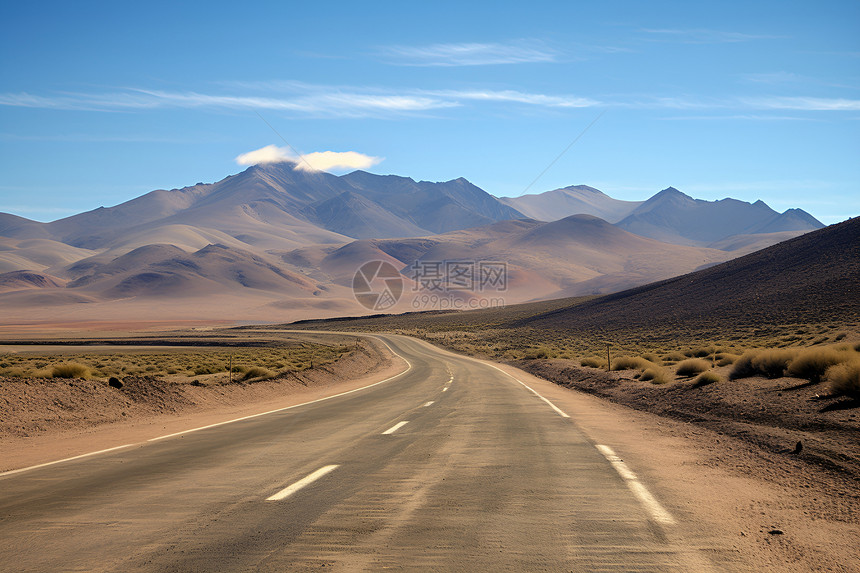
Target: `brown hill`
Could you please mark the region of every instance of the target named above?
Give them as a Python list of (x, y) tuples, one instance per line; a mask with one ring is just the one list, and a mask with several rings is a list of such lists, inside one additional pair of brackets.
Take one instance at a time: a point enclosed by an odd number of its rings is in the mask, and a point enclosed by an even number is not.
[(65, 285), (65, 281), (56, 277), (37, 272), (25, 271), (13, 271), (0, 274), (0, 292), (7, 291), (14, 291), (28, 289), (57, 288), (61, 288)]
[(728, 331), (745, 328), (764, 329), (773, 324), (803, 324), (831, 320), (843, 323), (860, 321), (860, 219), (856, 218), (790, 240), (757, 252), (695, 273), (605, 296), (571, 308), (563, 308), (512, 322), (511, 327), (525, 326), (553, 330), (585, 330), (591, 332), (654, 327), (668, 333), (690, 329), (722, 329)]
[(503, 197), (498, 200), (516, 209), (528, 217), (543, 221), (554, 221), (571, 215), (586, 214), (595, 216), (612, 223), (616, 223), (628, 215), (642, 203), (641, 201), (626, 201), (615, 199), (592, 187), (584, 185), (575, 185), (538, 194), (530, 194), (517, 197)]

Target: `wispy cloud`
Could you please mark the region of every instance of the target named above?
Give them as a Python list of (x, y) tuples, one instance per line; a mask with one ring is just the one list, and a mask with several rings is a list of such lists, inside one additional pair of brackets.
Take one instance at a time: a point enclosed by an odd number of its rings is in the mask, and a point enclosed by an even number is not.
[(726, 121), (730, 120), (749, 121), (811, 121), (811, 118), (794, 116), (780, 115), (744, 114), (732, 114), (730, 115), (696, 115), (674, 116), (668, 116), (659, 118), (660, 120), (673, 121), (709, 121), (713, 120)]
[(418, 89), (394, 91), (383, 88), (310, 85), (290, 82), (246, 84), (245, 89), (265, 93), (261, 95), (231, 95), (194, 92), (175, 92), (132, 88), (101, 94), (65, 93), (49, 96), (15, 93), (0, 94), (0, 106), (5, 106), (82, 111), (137, 111), (157, 109), (185, 109), (281, 111), (307, 116), (324, 117), (362, 117), (411, 114), (464, 106), (467, 102), (510, 103), (542, 107), (561, 108), (589, 107), (600, 104), (595, 100), (576, 96), (533, 93), (510, 90), (422, 90)]
[(588, 98), (573, 96), (562, 96), (523, 92), (512, 90), (445, 90), (441, 91), (432, 91), (426, 93), (456, 101), (465, 100), (496, 102), (508, 102), (547, 107), (566, 107), (570, 108), (591, 107), (600, 105), (599, 101)]
[(644, 33), (648, 34), (650, 40), (656, 41), (673, 42), (693, 44), (711, 44), (734, 43), (781, 38), (780, 36), (705, 29), (641, 29)]
[(860, 111), (860, 99), (833, 98), (782, 96), (773, 97), (746, 98), (741, 101), (745, 104), (758, 109), (810, 111)]
[(238, 155), (235, 159), (238, 165), (251, 165), (288, 162), (295, 163), (295, 169), (308, 171), (312, 170), (319, 171), (324, 171), (350, 169), (366, 169), (382, 162), (383, 158), (371, 156), (352, 151), (342, 152), (325, 151), (321, 152), (315, 152), (298, 156), (289, 147), (278, 147), (274, 145), (269, 145), (262, 148)]
[(449, 43), (420, 46), (385, 46), (378, 51), (391, 64), (409, 66), (471, 66), (552, 62), (556, 60), (557, 53), (542, 43), (534, 40), (520, 40), (507, 43)]
[(206, 94), (197, 92), (168, 92), (159, 90), (130, 89), (102, 94), (65, 93), (52, 96), (39, 96), (26, 93), (14, 93), (0, 94), (0, 105), (21, 107), (85, 111), (130, 111), (165, 108), (200, 109), (262, 110), (294, 112), (298, 114), (343, 117), (363, 116), (386, 113), (403, 113), (424, 111), (456, 106), (456, 103), (426, 96), (385, 93), (353, 93), (332, 89), (328, 91), (318, 90), (312, 93), (289, 95), (285, 97), (270, 97), (239, 95)]

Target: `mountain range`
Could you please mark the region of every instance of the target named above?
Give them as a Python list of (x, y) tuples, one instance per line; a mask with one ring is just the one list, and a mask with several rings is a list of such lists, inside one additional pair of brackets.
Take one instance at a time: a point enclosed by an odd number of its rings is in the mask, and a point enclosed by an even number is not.
[[(409, 280), (409, 268), (431, 261), (503, 261), (507, 266), (506, 303), (579, 294), (605, 293), (670, 277), (718, 263), (823, 226), (799, 208), (779, 214), (760, 201), (751, 204), (733, 199), (711, 202), (694, 199), (671, 187), (642, 202), (618, 201), (593, 188), (582, 185), (518, 198), (497, 198), (462, 178), (444, 182), (416, 181), (410, 178), (357, 171), (342, 176), (298, 170), (286, 162), (257, 165), (212, 184), (199, 184), (179, 189), (154, 191), (113, 207), (104, 207), (45, 224), (0, 212), (0, 309), (8, 320), (82, 319), (95, 316), (130, 319), (144, 317), (280, 320), (361, 312), (351, 292), (352, 277), (361, 263), (371, 260), (389, 260), (413, 286), (395, 310), (409, 310), (419, 292)], [(455, 294), (464, 300), (476, 293), (464, 290)]]

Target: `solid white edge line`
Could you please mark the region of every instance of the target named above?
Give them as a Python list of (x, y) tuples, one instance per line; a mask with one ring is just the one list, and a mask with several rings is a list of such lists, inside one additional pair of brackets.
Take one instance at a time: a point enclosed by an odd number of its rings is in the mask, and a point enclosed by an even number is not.
[(128, 444), (123, 445), (75, 456), (59, 460), (44, 463), (32, 466), (21, 468), (0, 473), (0, 477), (11, 475), (57, 464), (109, 452), (130, 447), (135, 444)]
[(173, 437), (195, 432), (236, 422), (276, 413), (328, 400), (360, 391), (385, 383), (409, 372), (413, 367), (412, 363), (405, 358), (396, 353), (385, 341), (377, 338), (395, 355), (404, 360), (408, 366), (406, 370), (386, 379), (369, 385), (307, 402), (238, 418), (170, 434), (149, 439), (148, 442), (158, 441)]
[[(609, 446), (599, 445), (594, 445), (625, 481), (629, 489), (651, 515), (654, 520), (665, 525), (673, 525), (677, 522), (672, 516), (653, 496), (628, 467), (615, 453)], [(481, 362), (501, 372), (522, 385), (553, 408), (561, 417), (570, 418), (567, 414), (526, 384), (511, 374), (492, 364)]]
[(557, 413), (562, 417), (569, 418), (570, 416), (559, 408), (549, 400), (543, 396), (526, 384), (511, 374), (492, 364), (485, 362), (480, 362), (501, 372), (523, 386), (547, 404)]
[(383, 434), (381, 435), (388, 435), (392, 434), (402, 427), (406, 425), (409, 421), (401, 421), (396, 424), (390, 428), (381, 433)]
[(635, 496), (651, 515), (654, 520), (666, 525), (674, 525), (676, 522), (669, 512), (661, 505), (638, 479), (637, 477), (611, 448), (605, 445), (597, 444), (595, 446), (625, 481), (628, 487)]
[(339, 467), (338, 465), (328, 465), (319, 469), (298, 481), (283, 489), (266, 499), (266, 501), (279, 501), (284, 499), (317, 480)]

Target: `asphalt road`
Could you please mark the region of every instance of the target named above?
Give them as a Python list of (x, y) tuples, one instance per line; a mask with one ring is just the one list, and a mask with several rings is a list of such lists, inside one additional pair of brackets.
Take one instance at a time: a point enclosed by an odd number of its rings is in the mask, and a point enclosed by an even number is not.
[(412, 365), (406, 373), (372, 387), (286, 410), (19, 473), (0, 476), (0, 571), (224, 571), (361, 570), (402, 569), (452, 571), (699, 571), (708, 567), (697, 552), (677, 542), (675, 519), (606, 445), (590, 443), (569, 417), (521, 383), (491, 366), (440, 352), (423, 343), (405, 337), (385, 336), (384, 340)]

